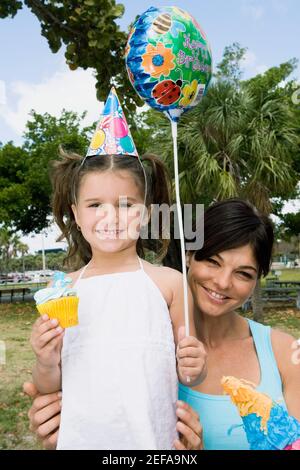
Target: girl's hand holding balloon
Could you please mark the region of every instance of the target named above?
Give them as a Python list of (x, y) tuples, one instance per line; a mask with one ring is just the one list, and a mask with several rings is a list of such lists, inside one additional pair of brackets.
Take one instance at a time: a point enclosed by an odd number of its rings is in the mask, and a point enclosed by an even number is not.
[(179, 380), (185, 385), (194, 386), (202, 382), (206, 373), (206, 360), (207, 354), (203, 345), (198, 339), (192, 336), (185, 336), (185, 328), (180, 326), (178, 334), (178, 342), (176, 355)]

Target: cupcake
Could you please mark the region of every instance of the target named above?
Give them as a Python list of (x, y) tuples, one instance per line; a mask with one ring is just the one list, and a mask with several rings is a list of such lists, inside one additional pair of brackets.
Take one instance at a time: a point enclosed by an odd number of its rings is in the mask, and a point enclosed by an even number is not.
[(37, 309), (41, 315), (46, 314), (51, 318), (54, 318), (58, 320), (61, 327), (65, 328), (77, 325), (78, 323), (78, 307), (79, 299), (75, 289), (68, 287), (72, 282), (72, 279), (68, 277), (62, 272), (54, 272), (53, 286), (41, 289), (35, 293), (34, 298), (36, 302)]

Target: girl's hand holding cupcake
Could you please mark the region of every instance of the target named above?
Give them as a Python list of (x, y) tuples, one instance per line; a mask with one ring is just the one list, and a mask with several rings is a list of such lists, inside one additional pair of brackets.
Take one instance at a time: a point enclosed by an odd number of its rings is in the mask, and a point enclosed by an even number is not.
[(36, 386), (40, 393), (50, 393), (55, 392), (61, 389), (61, 350), (63, 342), (63, 337), (64, 329), (59, 326), (58, 320), (51, 318), (44, 314), (34, 323), (30, 340), (32, 348), (36, 356), (36, 363), (33, 369), (33, 379)]
[(185, 327), (180, 327), (178, 333), (178, 341), (176, 359), (177, 357), (177, 364), (179, 380), (185, 385), (194, 386), (199, 384), (204, 380), (206, 373), (206, 360), (207, 354), (203, 345), (196, 337), (191, 336), (185, 337)]
[(37, 359), (38, 364), (43, 367), (48, 368), (54, 367), (60, 364), (61, 352), (64, 329), (60, 327), (57, 319), (50, 319), (46, 314), (37, 319), (33, 326), (30, 342)]

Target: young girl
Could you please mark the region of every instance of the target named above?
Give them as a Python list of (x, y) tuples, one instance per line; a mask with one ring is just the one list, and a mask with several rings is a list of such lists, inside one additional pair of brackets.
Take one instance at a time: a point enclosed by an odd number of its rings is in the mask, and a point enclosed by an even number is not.
[[(62, 159), (56, 163), (53, 178), (53, 210), (55, 219), (69, 245), (68, 261), (78, 260), (84, 268), (69, 274), (79, 297), (79, 325), (63, 331), (56, 321), (43, 316), (36, 321), (32, 331), (31, 343), (37, 358), (33, 373), (35, 385), (42, 394), (63, 389), (61, 422), (57, 449), (171, 449), (177, 436), (175, 407), (178, 393), (177, 380), (186, 385), (189, 376), (191, 387), (201, 381), (206, 354), (202, 345), (195, 337), (195, 330), (192, 320), (190, 325), (191, 337), (184, 337), (183, 293), (181, 273), (169, 268), (154, 266), (140, 258), (144, 252), (143, 240), (139, 236), (141, 214), (139, 209), (145, 198), (147, 208), (153, 203), (169, 203), (168, 183), (164, 166), (158, 158), (147, 154), (143, 159), (143, 168), (138, 158), (121, 155), (91, 156), (82, 163), (82, 158), (74, 154), (62, 153)], [(164, 241), (162, 256), (167, 248)]]

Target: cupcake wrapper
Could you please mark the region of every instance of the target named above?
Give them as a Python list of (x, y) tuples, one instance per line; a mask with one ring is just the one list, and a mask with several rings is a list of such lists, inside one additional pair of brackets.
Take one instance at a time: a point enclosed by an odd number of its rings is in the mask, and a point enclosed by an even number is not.
[(78, 325), (78, 308), (79, 298), (76, 296), (70, 296), (68, 297), (64, 297), (57, 299), (51, 300), (42, 304), (37, 305), (37, 309), (41, 315), (46, 314), (51, 318), (54, 318), (58, 320), (61, 327), (66, 328)]

